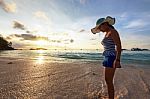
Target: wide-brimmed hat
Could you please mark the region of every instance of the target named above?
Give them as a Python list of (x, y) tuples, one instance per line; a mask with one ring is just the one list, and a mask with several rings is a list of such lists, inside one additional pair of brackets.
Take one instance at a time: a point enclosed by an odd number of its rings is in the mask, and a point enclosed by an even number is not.
[(109, 16), (105, 17), (107, 18), (101, 18), (97, 20), (96, 25), (95, 27), (91, 29), (92, 34), (93, 33), (97, 33), (101, 31), (97, 28), (103, 23), (106, 22), (108, 22), (108, 24), (113, 25), (115, 24), (115, 18), (113, 18)]

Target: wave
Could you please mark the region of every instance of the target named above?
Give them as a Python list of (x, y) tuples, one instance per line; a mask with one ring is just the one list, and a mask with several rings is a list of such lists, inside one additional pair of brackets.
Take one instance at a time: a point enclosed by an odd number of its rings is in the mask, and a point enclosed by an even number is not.
[[(81, 61), (79, 60), (84, 61), (103, 61), (104, 56), (103, 58), (102, 53), (103, 52), (97, 51), (53, 51), (53, 52), (48, 50), (44, 51), (38, 51), (22, 50), (17, 50), (13, 51), (6, 51), (0, 52), (0, 57), (9, 57), (26, 58), (33, 58), (33, 59), (40, 56), (44, 56), (45, 60), (49, 60), (47, 61), (54, 59), (57, 61), (58, 60), (76, 60)], [(150, 62), (150, 51), (142, 51), (138, 52), (132, 51), (123, 51), (121, 55), (121, 62), (124, 64), (137, 64), (139, 67), (139, 65), (144, 66), (142, 65), (146, 66), (149, 66)]]

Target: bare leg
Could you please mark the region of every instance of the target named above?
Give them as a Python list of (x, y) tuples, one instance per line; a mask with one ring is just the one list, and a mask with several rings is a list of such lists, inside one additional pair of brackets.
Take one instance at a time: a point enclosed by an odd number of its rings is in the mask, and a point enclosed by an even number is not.
[(113, 80), (115, 72), (115, 68), (111, 68), (107, 67), (109, 68), (106, 67), (105, 70), (105, 79), (107, 86), (108, 91), (109, 99), (114, 99), (114, 89)]

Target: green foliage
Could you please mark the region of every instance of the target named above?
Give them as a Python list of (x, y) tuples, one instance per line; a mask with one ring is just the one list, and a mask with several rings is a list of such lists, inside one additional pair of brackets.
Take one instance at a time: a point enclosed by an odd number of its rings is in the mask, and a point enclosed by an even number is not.
[(10, 50), (15, 49), (10, 46), (12, 46), (12, 42), (9, 42), (2, 37), (0, 37), (0, 50)]

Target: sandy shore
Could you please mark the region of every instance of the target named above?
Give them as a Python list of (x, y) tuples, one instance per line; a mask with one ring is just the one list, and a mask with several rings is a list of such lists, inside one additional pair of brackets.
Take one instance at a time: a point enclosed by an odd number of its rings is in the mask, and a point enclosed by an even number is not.
[[(45, 62), (41, 64), (36, 63), (34, 60), (21, 59), (9, 58), (0, 58), (0, 99), (107, 99), (107, 92), (106, 85), (104, 79), (103, 70), (104, 68), (102, 67), (100, 62), (77, 62), (67, 63), (49, 62)], [(116, 99), (150, 99), (150, 68), (138, 68), (134, 66), (132, 66), (122, 65), (123, 69), (117, 69), (114, 82), (115, 86), (115, 95)]]

